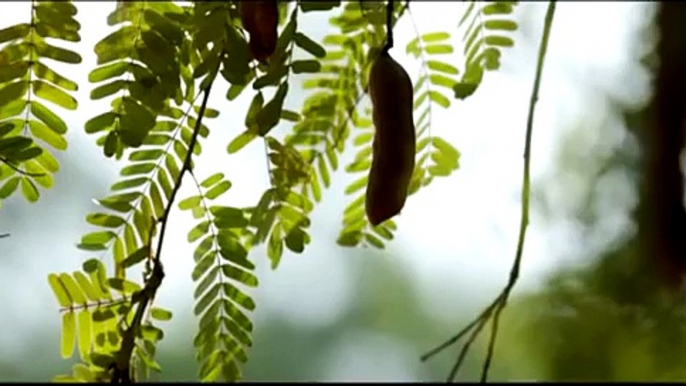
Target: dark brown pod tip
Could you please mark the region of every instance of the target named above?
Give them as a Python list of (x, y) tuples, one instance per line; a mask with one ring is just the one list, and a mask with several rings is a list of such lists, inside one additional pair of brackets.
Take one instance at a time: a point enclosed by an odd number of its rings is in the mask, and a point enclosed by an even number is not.
[(241, 20), (245, 29), (250, 34), (249, 43), (249, 47), (254, 58), (261, 62), (266, 62), (269, 57), (274, 53), (278, 36), (278, 8), (276, 0), (257, 0), (253, 1), (241, 1)]

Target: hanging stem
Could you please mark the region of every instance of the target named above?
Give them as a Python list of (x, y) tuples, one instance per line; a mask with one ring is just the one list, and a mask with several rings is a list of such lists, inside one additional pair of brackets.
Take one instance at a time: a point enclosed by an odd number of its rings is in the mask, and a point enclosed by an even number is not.
[(544, 29), (538, 56), (538, 60), (534, 84), (530, 100), (525, 141), (524, 162), (522, 197), (522, 213), (519, 237), (516, 255), (511, 271), (509, 282), (502, 293), (501, 300), (495, 310), (492, 325), (492, 329), (487, 354), (482, 371), (481, 380), (482, 384), (486, 382), (490, 365), (494, 351), (500, 316), (518, 279), (519, 275), (527, 227), (529, 223), (530, 203), (530, 176), (531, 142), (535, 109), (538, 98), (545, 56), (547, 51), (551, 28), (556, 5), (556, 1), (552, 0), (549, 4), (545, 19)]
[(381, 52), (386, 52), (392, 48), (394, 43), (393, 36), (393, 20), (394, 0), (388, 0), (386, 6), (386, 42)]
[(530, 199), (530, 176), (531, 142), (536, 103), (538, 99), (544, 61), (547, 50), (556, 4), (554, 0), (549, 3), (545, 19), (544, 29), (539, 50), (537, 66), (529, 107), (524, 150), (524, 166), (522, 188), (521, 218), (518, 242), (515, 258), (510, 273), (508, 283), (498, 296), (483, 312), (456, 335), (421, 357), (422, 361), (426, 360), (456, 343), (470, 331), (472, 332), (463, 347), (454, 365), (448, 378), (449, 382), (454, 380), (469, 347), (476, 338), (481, 330), (489, 320), (492, 320), (492, 325), (488, 348), (481, 375), (481, 382), (486, 383), (494, 352), (500, 316), (519, 277), (527, 227), (529, 223)]

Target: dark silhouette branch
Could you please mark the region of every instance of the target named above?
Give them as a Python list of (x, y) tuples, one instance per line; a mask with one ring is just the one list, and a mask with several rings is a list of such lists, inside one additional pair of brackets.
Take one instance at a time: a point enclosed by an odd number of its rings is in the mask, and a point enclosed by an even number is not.
[[(212, 86), (214, 82), (210, 81), (205, 89), (203, 98), (185, 159), (176, 180), (162, 217), (158, 220), (161, 224), (160, 237), (159, 235), (156, 252), (151, 251), (150, 259), (153, 263), (153, 268), (150, 276), (142, 290), (134, 295), (132, 299), (132, 305), (138, 304), (132, 323), (122, 334), (122, 347), (116, 355), (113, 372), (112, 383), (131, 383), (133, 379), (132, 369), (130, 365), (136, 339), (148, 306), (155, 297), (157, 291), (164, 277), (163, 266), (161, 260), (161, 253), (170, 213), (186, 172), (191, 172), (192, 158), (194, 148), (202, 125), (202, 121), (207, 105)], [(208, 76), (214, 78), (219, 70), (220, 60), (216, 67)], [(153, 225), (151, 233), (156, 229)]]

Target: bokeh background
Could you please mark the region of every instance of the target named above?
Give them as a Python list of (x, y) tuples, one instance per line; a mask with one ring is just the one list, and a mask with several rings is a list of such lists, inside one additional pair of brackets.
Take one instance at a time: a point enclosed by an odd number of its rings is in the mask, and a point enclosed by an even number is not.
[[(544, 2), (523, 2), (515, 10), (521, 28), (514, 34), (515, 47), (504, 52), (501, 71), (487, 74), (477, 93), (465, 101), (454, 101), (451, 110), (434, 109), (433, 132), (452, 142), (461, 152), (461, 168), (450, 178), (437, 180), (409, 200), (397, 223), (396, 239), (384, 250), (339, 248), (335, 243), (347, 198), (342, 192), (351, 179), (340, 169), (312, 216), (312, 242), (303, 255), (287, 254), (276, 271), (271, 270), (263, 246), (250, 252), (260, 280), (256, 301), (254, 346), (244, 373), (246, 380), (427, 381), (445, 379), (458, 350), (457, 346), (425, 364), (418, 357), (457, 331), (497, 295), (506, 281), (515, 251), (519, 224), (522, 159), (526, 118), (546, 6)], [(559, 2), (555, 16), (535, 122), (532, 159), (533, 209), (520, 281), (503, 316), (491, 380), (673, 380), (686, 378), (682, 317), (667, 307), (622, 307), (622, 281), (628, 277), (621, 257), (632, 253), (636, 227), (632, 213), (638, 201), (636, 177), (639, 148), (627, 116), (637, 113), (650, 98), (651, 74), (642, 59), (655, 47), (656, 35), (653, 26), (657, 5), (649, 2)], [(57, 303), (47, 283), (48, 273), (77, 270), (92, 255), (75, 249), (80, 237), (90, 229), (83, 218), (96, 207), (90, 200), (105, 196), (123, 163), (106, 159), (82, 126), (109, 102), (90, 102), (87, 74), (95, 65), (94, 44), (113, 30), (104, 21), (115, 2), (77, 2), (82, 41), (73, 45), (85, 61), (80, 67), (56, 64), (58, 71), (79, 84), (79, 110), (62, 112), (70, 128), (68, 151), (57, 156), (62, 166), (53, 189), (44, 193), (37, 204), (28, 204), (19, 194), (4, 202), (0, 214), (0, 233), (9, 232), (11, 237), (0, 240), (0, 381), (45, 381), (70, 369), (72, 361), (59, 358), (60, 320)], [(195, 380), (196, 370), (192, 342), (198, 324), (192, 315), (192, 250), (185, 237), (193, 225), (190, 214), (173, 211), (164, 257), (167, 274), (157, 300), (159, 305), (174, 312), (156, 356), (164, 371), (156, 380)], [(221, 169), (234, 185), (221, 201), (230, 206), (252, 205), (269, 185), (263, 146), (257, 141), (230, 158), (226, 152), (227, 143), (241, 132), (250, 92), (228, 104), (223, 84), (210, 100), (210, 106), (221, 111), (220, 118), (208, 122), (212, 130), (196, 169), (200, 177)], [(457, 51), (450, 61), (459, 65), (461, 48), (457, 24), (466, 6), (458, 2), (421, 2), (411, 3), (412, 20), (420, 32), (450, 31)], [(416, 34), (412, 21), (406, 16), (395, 29), (396, 48), (390, 52), (416, 80), (420, 64), (405, 54), (404, 47)], [(0, 29), (30, 18), (29, 2), (0, 3)], [(487, 342), (484, 336), (474, 344), (458, 380), (477, 379)], [(329, 34), (328, 12), (301, 16), (300, 26), (314, 39)], [(296, 110), (306, 94), (293, 86), (286, 104)], [(187, 184), (181, 191), (182, 198), (194, 193)], [(304, 78), (292, 77), (295, 86)]]

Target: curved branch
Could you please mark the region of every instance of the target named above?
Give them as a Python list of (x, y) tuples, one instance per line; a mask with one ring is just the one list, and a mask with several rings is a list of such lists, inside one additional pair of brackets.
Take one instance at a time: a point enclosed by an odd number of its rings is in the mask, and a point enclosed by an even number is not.
[[(168, 202), (162, 217), (160, 220), (162, 223), (160, 235), (156, 252), (157, 257), (159, 257), (161, 253), (166, 228), (168, 221), (169, 214), (172, 208), (177, 194), (181, 186), (183, 178), (186, 172), (190, 172), (193, 152), (201, 127), (202, 120), (206, 109), (211, 89), (214, 82), (209, 82), (208, 88), (204, 91), (204, 95), (202, 103), (198, 112), (198, 118), (196, 122), (185, 159), (175, 183)], [(213, 72), (207, 75), (214, 77), (219, 70), (220, 61), (218, 61), (217, 65)]]
[[(201, 105), (185, 159), (175, 183), (162, 217), (157, 220), (161, 222), (161, 229), (156, 252), (149, 257), (154, 263), (152, 274), (143, 289), (132, 297), (132, 304), (139, 304), (130, 327), (122, 333), (122, 345), (115, 359), (112, 383), (130, 383), (132, 379), (130, 364), (137, 334), (148, 306), (155, 297), (157, 291), (164, 277), (164, 272), (160, 257), (170, 213), (175, 203), (176, 196), (181, 186), (183, 178), (186, 172), (190, 172), (193, 152), (201, 127), (202, 119), (206, 109), (211, 89), (214, 82), (210, 81), (204, 92), (203, 100)], [(220, 60), (215, 69), (208, 76), (215, 77), (219, 70)]]
[(470, 331), (473, 331), (463, 348), (447, 380), (453, 381), (471, 344), (476, 338), (487, 322), (492, 318), (492, 327), (486, 356), (483, 366), (481, 377), (481, 382), (486, 382), (495, 347), (500, 316), (519, 277), (527, 227), (529, 223), (530, 197), (530, 176), (531, 142), (535, 109), (540, 87), (543, 66), (548, 44), (556, 5), (556, 1), (552, 0), (549, 4), (545, 19), (544, 29), (539, 50), (537, 68), (532, 92), (529, 107), (525, 141), (522, 192), (521, 218), (518, 242), (515, 258), (510, 273), (508, 283), (495, 300), (476, 318), (455, 336), (420, 358), (424, 361), (456, 343), (461, 338)]

